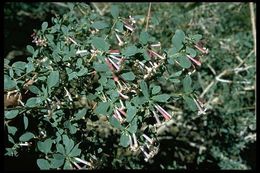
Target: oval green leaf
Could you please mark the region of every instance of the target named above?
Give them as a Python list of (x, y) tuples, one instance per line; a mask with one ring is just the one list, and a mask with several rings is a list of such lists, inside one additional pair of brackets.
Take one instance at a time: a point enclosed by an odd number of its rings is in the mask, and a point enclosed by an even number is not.
[(5, 111), (5, 118), (9, 119), (13, 119), (14, 118), (19, 114), (19, 110), (11, 110), (9, 111)]
[(34, 134), (30, 132), (28, 132), (24, 133), (21, 137), (20, 135), (19, 139), (21, 142), (25, 142), (28, 141), (34, 137)]

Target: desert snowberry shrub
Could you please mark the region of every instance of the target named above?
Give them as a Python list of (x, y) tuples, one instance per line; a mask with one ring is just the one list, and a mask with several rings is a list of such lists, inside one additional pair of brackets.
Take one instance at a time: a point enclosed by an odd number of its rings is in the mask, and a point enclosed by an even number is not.
[[(179, 123), (180, 116), (173, 110), (187, 108), (199, 116), (206, 114), (207, 110), (202, 103), (194, 86), (198, 82), (192, 78), (201, 65), (209, 51), (201, 43), (202, 35), (196, 34), (188, 35), (180, 29), (173, 31), (173, 37), (163, 41), (169, 43), (170, 47), (166, 47), (152, 35), (145, 28), (138, 20), (130, 16), (120, 16), (120, 8), (116, 5), (111, 6), (111, 14), (107, 16), (102, 16), (89, 9), (87, 5), (77, 4), (69, 4), (70, 12), (62, 16), (53, 18), (51, 23), (43, 22), (40, 29), (32, 34), (32, 44), (27, 46), (27, 50), (31, 55), (26, 62), (18, 61), (12, 64), (5, 59), (4, 81), (5, 97), (5, 127), (8, 132), (8, 139), (11, 146), (6, 148), (8, 156), (18, 156), (20, 148), (25, 148), (36, 151), (40, 157), (35, 161), (40, 169), (93, 169), (101, 167), (106, 158), (106, 152), (112, 152), (110, 147), (114, 146), (126, 148), (130, 154), (148, 162), (160, 151), (160, 143), (157, 138), (159, 133), (167, 126), (174, 123)], [(20, 129), (11, 123), (18, 119), (25, 125)], [(112, 140), (112, 145), (108, 146), (107, 140)], [(205, 151), (202, 146), (200, 152)], [(108, 157), (121, 157), (116, 155)]]

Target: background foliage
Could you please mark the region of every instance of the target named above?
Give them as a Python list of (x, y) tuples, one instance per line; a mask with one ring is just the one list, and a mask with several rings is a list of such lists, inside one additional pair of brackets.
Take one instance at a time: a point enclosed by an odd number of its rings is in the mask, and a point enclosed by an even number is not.
[[(255, 168), (256, 117), (255, 110), (255, 66), (256, 62), (250, 16), (249, 3), (152, 3), (148, 30), (150, 42), (161, 41), (162, 49), (171, 47), (173, 37), (177, 30), (182, 30), (187, 35), (199, 34), (203, 36), (202, 42), (209, 50), (209, 54), (201, 59), (202, 64), (192, 76), (192, 87), (195, 91), (195, 95), (200, 96), (207, 108), (207, 114), (199, 116), (185, 103), (179, 103), (179, 108), (172, 111), (178, 118), (178, 125), (172, 124), (161, 132), (158, 138), (160, 145), (159, 152), (148, 162), (144, 161), (142, 154), (133, 154), (128, 148), (122, 147), (128, 145), (123, 134), (118, 133), (111, 125), (94, 115), (88, 118), (90, 122), (81, 121), (85, 114), (89, 112), (89, 108), (71, 109), (71, 104), (67, 102), (68, 110), (52, 112), (52, 119), (38, 115), (49, 115), (48, 110), (34, 109), (42, 104), (42, 100), (34, 95), (40, 95), (46, 99), (53, 93), (62, 96), (63, 89), (58, 88), (57, 76), (63, 78), (57, 67), (49, 75), (48, 62), (42, 61), (40, 67), (47, 73), (39, 78), (41, 85), (47, 80), (47, 86), (28, 87), (31, 93), (24, 101), (26, 106), (34, 108), (28, 111), (22, 110), (5, 110), (5, 157), (6, 169), (36, 169), (59, 168), (70, 169), (75, 158), (80, 156), (84, 160), (89, 160), (93, 169), (107, 168), (122, 169), (149, 169), (153, 168), (162, 169), (251, 169)], [(107, 51), (107, 44), (99, 39), (105, 35), (87, 39), (81, 36), (95, 34), (93, 29), (99, 29), (109, 33), (110, 25), (114, 18), (118, 15), (123, 18), (133, 17), (137, 23), (136, 33), (140, 33), (145, 27), (149, 3), (122, 3), (116, 4), (118, 8), (109, 3), (74, 4), (76, 9), (72, 11), (73, 5), (69, 3), (6, 3), (4, 7), (5, 61), (5, 88), (12, 88), (13, 84), (7, 76), (19, 76), (39, 68), (32, 63), (27, 63), (28, 57), (46, 56), (59, 54), (66, 43), (63, 36), (77, 35), (80, 43), (91, 44)], [(74, 89), (68, 91), (71, 93), (81, 91), (77, 84), (72, 83), (80, 76), (90, 72), (82, 68), (82, 62), (74, 62), (77, 73), (66, 71), (69, 75), (70, 87)], [(50, 50), (44, 51), (44, 48), (37, 48), (33, 45), (31, 36), (33, 29), (37, 29), (38, 36), (45, 35), (49, 42)], [(146, 35), (132, 34), (132, 37), (126, 36), (134, 42), (141, 38), (141, 42), (147, 42)], [(93, 33), (87, 31), (84, 21), (89, 19), (102, 22), (92, 23)], [(109, 111), (106, 102), (98, 105), (97, 113)], [(71, 47), (60, 56), (69, 58), (75, 48)], [(123, 51), (130, 56), (136, 50), (133, 46)], [(124, 79), (131, 81), (136, 77), (131, 74), (125, 73)], [(94, 69), (102, 71), (106, 67), (96, 64)], [(107, 78), (100, 78), (99, 84), (107, 84)], [(19, 166), (13, 167), (14, 163), (18, 163), (25, 159), (31, 163), (22, 162)], [(27, 79), (23, 78), (17, 85), (21, 86)], [(152, 93), (157, 93), (160, 89), (154, 87)], [(60, 25), (61, 30), (55, 29), (54, 25)], [(178, 76), (177, 79), (172, 79), (178, 86)], [(96, 97), (93, 95), (88, 95), (88, 99)], [(57, 128), (59, 123), (64, 128)], [(28, 146), (20, 146), (27, 142)], [(110, 40), (117, 40), (113, 36)], [(64, 116), (69, 121), (64, 121)], [(168, 50), (163, 50), (168, 54)], [(48, 30), (51, 26), (52, 30)], [(22, 28), (18, 30), (14, 28)]]

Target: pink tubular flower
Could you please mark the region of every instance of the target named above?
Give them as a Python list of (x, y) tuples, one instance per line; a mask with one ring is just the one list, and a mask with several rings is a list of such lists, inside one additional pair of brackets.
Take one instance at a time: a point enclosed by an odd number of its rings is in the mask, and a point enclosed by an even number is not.
[(135, 133), (133, 133), (133, 135), (134, 147), (137, 148), (138, 146), (137, 138), (136, 137)]
[(188, 58), (193, 61), (196, 65), (201, 66), (201, 62), (196, 60), (189, 55), (187, 55)]
[(160, 125), (161, 123), (156, 112), (154, 111), (152, 111), (156, 120), (157, 124)]
[(161, 47), (161, 43), (159, 42), (155, 44), (152, 44), (149, 46), (154, 47)]
[(108, 58), (105, 58), (105, 61), (109, 68), (113, 73), (114, 69), (113, 65), (109, 62)]
[(152, 139), (146, 135), (145, 134), (141, 135), (151, 144), (153, 144), (153, 139)]
[(78, 168), (76, 169), (82, 169), (77, 163), (73, 161), (72, 163)]
[(197, 45), (194, 45), (195, 47), (196, 48), (200, 51), (205, 54), (208, 54), (208, 49), (207, 49), (204, 47), (202, 48)]
[(157, 104), (153, 106), (155, 106), (155, 107), (162, 115), (166, 120), (170, 120), (171, 119), (171, 115), (167, 112), (160, 106)]
[(121, 46), (124, 44), (124, 43), (116, 33), (116, 37), (118, 41), (118, 45)]
[(133, 32), (134, 28), (128, 23), (124, 21), (123, 24), (124, 22), (124, 27), (130, 31)]
[(127, 100), (128, 99), (130, 98), (128, 96), (123, 94), (119, 91), (118, 90), (119, 95), (123, 98)]
[(119, 121), (121, 124), (124, 120), (121, 115), (119, 111), (116, 109), (114, 111), (114, 116), (118, 121), (119, 119)]
[(118, 109), (117, 109), (120, 113), (126, 117), (126, 112), (122, 109), (124, 108), (120, 108)]
[(148, 50), (150, 54), (151, 53), (153, 55), (154, 55), (163, 60), (164, 59), (166, 58), (162, 56), (151, 50)]
[(122, 58), (119, 58), (113, 55), (110, 55), (108, 56), (118, 61), (122, 60), (120, 59)]
[(120, 51), (115, 49), (116, 50), (111, 49), (110, 51), (109, 49), (109, 53), (113, 55), (119, 55)]
[(75, 161), (76, 160), (86, 165), (91, 166), (93, 165), (91, 163), (81, 159), (77, 157), (75, 157)]
[(140, 148), (143, 153), (144, 153), (145, 157), (144, 161), (145, 160), (147, 163), (150, 158), (150, 154), (149, 154), (144, 150), (143, 146), (141, 147)]
[(107, 59), (111, 62), (109, 63), (112, 63), (115, 69), (118, 70), (119, 70), (119, 66), (112, 60), (109, 58)]

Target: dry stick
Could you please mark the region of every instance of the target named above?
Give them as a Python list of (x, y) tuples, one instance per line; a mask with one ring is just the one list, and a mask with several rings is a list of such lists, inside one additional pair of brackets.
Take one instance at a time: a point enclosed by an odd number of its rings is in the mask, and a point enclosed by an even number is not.
[(108, 7), (108, 5), (106, 3), (105, 6), (101, 11), (104, 15), (105, 11)]
[[(221, 81), (220, 77), (221, 77), (227, 73), (227, 70), (225, 70), (219, 74), (215, 79), (214, 81), (213, 81), (208, 85), (200, 96), (202, 99), (204, 96), (209, 90), (213, 85), (216, 81), (216, 84), (219, 80), (220, 79)], [(247, 57), (243, 59), (245, 60), (242, 60), (238, 66), (234, 68), (234, 71), (244, 64), (246, 59), (255, 51), (253, 50), (247, 55)], [(216, 71), (212, 68), (211, 70), (212, 70)], [(248, 68), (247, 66), (246, 68)]]
[(213, 85), (215, 82), (216, 81), (212, 81), (205, 89), (203, 92), (200, 96), (200, 98), (203, 98), (204, 96)]
[(146, 20), (146, 24), (145, 31), (147, 31), (150, 17), (151, 5), (151, 3), (149, 3), (149, 6)]
[(103, 13), (96, 4), (97, 3), (91, 3), (98, 13), (102, 16), (103, 16)]
[(62, 7), (69, 8), (68, 5), (64, 4), (66, 3), (58, 2), (51, 2), (55, 5), (57, 5)]
[(252, 27), (252, 32), (254, 40), (254, 47), (255, 57), (256, 55), (256, 31), (255, 18), (254, 9), (253, 2), (250, 2), (249, 4), (251, 17)]

